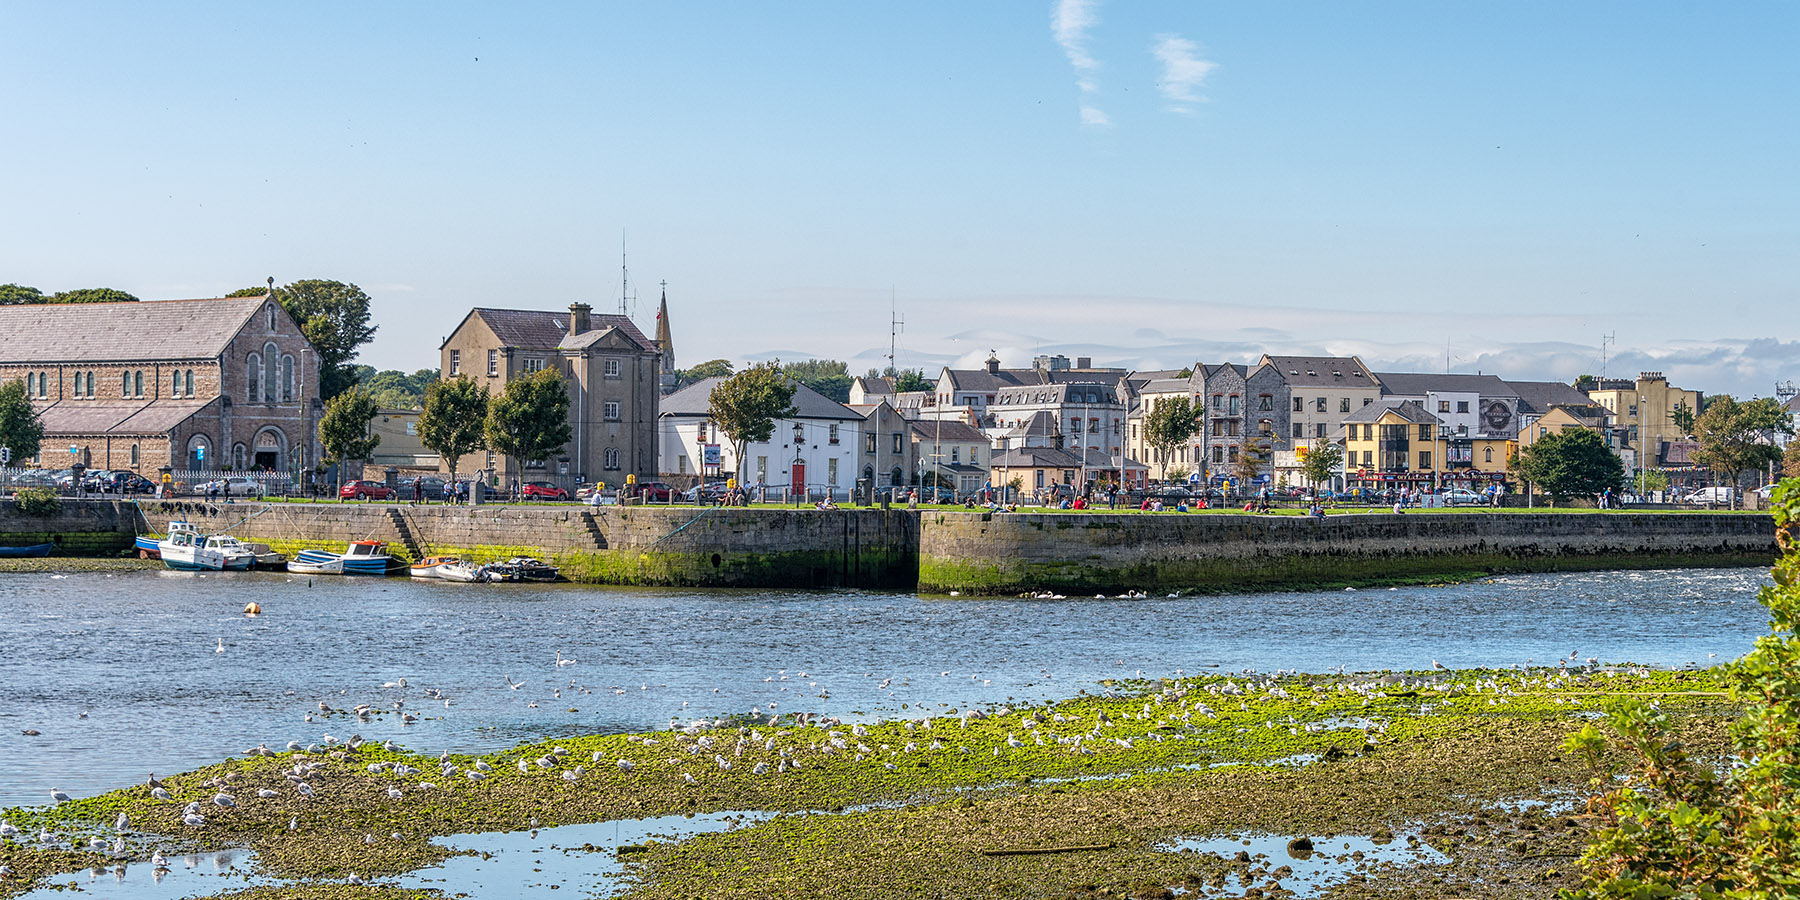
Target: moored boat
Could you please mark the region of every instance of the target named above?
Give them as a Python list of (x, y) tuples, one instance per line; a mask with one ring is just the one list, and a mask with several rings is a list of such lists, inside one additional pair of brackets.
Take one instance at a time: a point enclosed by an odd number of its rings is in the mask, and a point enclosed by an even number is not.
[(167, 536), (157, 542), (159, 555), (168, 568), (179, 570), (222, 571), (226, 564), (226, 555), (221, 549), (207, 546), (207, 536), (201, 535), (192, 524), (184, 521), (170, 521)]
[(494, 568), (506, 574), (510, 580), (537, 582), (553, 582), (559, 580), (559, 569), (535, 558), (523, 557), (513, 557), (503, 563), (494, 563)]
[(301, 550), (288, 564), (288, 571), (303, 574), (331, 574), (384, 576), (395, 562), (387, 552), (385, 542), (367, 540), (350, 542), (343, 553), (315, 549)]
[(0, 558), (46, 557), (54, 548), (54, 543), (43, 543), (34, 545), (15, 547), (0, 547)]
[(227, 535), (206, 535), (203, 539), (205, 548), (219, 551), (223, 557), (223, 570), (247, 570), (256, 566), (258, 559), (256, 552), (240, 542), (237, 538)]
[(409, 566), (409, 576), (416, 578), (430, 578), (435, 579), (444, 577), (443, 567), (461, 563), (460, 557), (436, 555), (427, 557)]

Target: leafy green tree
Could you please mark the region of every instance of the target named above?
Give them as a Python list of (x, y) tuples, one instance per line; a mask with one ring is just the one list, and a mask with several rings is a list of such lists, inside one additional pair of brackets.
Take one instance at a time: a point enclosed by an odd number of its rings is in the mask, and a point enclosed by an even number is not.
[(226, 298), (259, 297), (270, 293), (271, 288), (263, 286), (252, 287), (237, 289), (225, 295)]
[(126, 292), (108, 288), (90, 288), (59, 292), (49, 296), (45, 302), (55, 304), (99, 303), (122, 302), (139, 302), (138, 298)]
[(893, 388), (896, 393), (902, 393), (933, 390), (934, 382), (926, 378), (923, 370), (903, 370), (894, 376)]
[(1189, 441), (1199, 428), (1202, 410), (1194, 405), (1189, 396), (1160, 397), (1153, 403), (1150, 413), (1146, 416), (1144, 425), (1146, 441), (1157, 451), (1158, 461), (1166, 467), (1173, 459), (1173, 448)]
[(27, 397), (24, 380), (16, 379), (0, 385), (0, 446), (10, 447), (12, 459), (16, 462), (35, 457), (40, 451), (44, 430), (38, 415)]
[(1590, 429), (1572, 429), (1545, 435), (1518, 453), (1512, 469), (1519, 478), (1551, 494), (1553, 505), (1572, 497), (1594, 497), (1608, 488), (1619, 489), (1623, 482), (1623, 464), (1598, 432)]
[(20, 305), (41, 304), (46, 302), (46, 298), (38, 288), (14, 284), (0, 285), (0, 305)]
[(693, 367), (681, 370), (677, 370), (676, 375), (678, 384), (685, 386), (713, 377), (730, 377), (734, 372), (733, 364), (726, 359), (715, 359), (700, 363)]
[(1241, 488), (1247, 489), (1265, 470), (1266, 458), (1271, 452), (1267, 438), (1253, 434), (1245, 434), (1240, 441), (1238, 459), (1232, 465), (1233, 475), (1241, 481)]
[(1693, 454), (1694, 461), (1726, 476), (1726, 484), (1736, 486), (1742, 471), (1762, 468), (1782, 458), (1780, 436), (1793, 433), (1787, 415), (1776, 401), (1770, 398), (1758, 398), (1742, 403), (1728, 396), (1721, 396), (1714, 399), (1695, 421), (1695, 436), (1701, 448)]
[(1800, 478), (1800, 440), (1790, 441), (1783, 455), (1782, 471), (1785, 477), (1792, 478)]
[(339, 464), (341, 477), (350, 477), (351, 473), (342, 472), (343, 464), (353, 460), (359, 461), (368, 459), (380, 442), (380, 436), (370, 432), (370, 423), (377, 414), (378, 408), (373, 398), (364, 391), (352, 389), (327, 400), (318, 426), (320, 441), (327, 459)]
[(1332, 477), (1340, 473), (1345, 452), (1344, 448), (1331, 441), (1315, 438), (1308, 447), (1302, 470), (1311, 483), (1316, 486), (1328, 483)]
[(488, 447), (523, 464), (546, 459), (563, 448), (573, 438), (569, 420), (569, 396), (565, 381), (556, 368), (544, 368), (531, 375), (510, 381), (499, 395), (489, 398), (484, 432)]
[(485, 426), (488, 415), (489, 395), (485, 386), (479, 386), (468, 378), (459, 377), (454, 379), (433, 381), (425, 391), (417, 432), (422, 445), (438, 453), (441, 459), (447, 462), (451, 482), (455, 481), (460, 458), (485, 446)]
[(852, 378), (847, 373), (847, 365), (843, 362), (833, 360), (814, 359), (788, 364), (784, 367), (784, 374), (831, 399), (840, 403), (848, 402)]
[(1794, 896), (1800, 865), (1800, 763), (1800, 691), (1800, 643), (1795, 636), (1800, 629), (1800, 480), (1788, 479), (1774, 491), (1774, 515), (1781, 556), (1772, 569), (1773, 584), (1761, 588), (1759, 599), (1770, 611), (1771, 633), (1758, 639), (1753, 650), (1725, 668), (1733, 700), (1744, 710), (1732, 729), (1733, 758), (1721, 762), (1694, 760), (1672, 732), (1667, 714), (1641, 701), (1629, 701), (1609, 711), (1609, 725), (1636, 758), (1630, 772), (1619, 773), (1602, 765), (1608, 738), (1591, 723), (1568, 738), (1564, 750), (1586, 758), (1595, 771), (1595, 784), (1618, 784), (1588, 807), (1601, 813), (1600, 825), (1581, 860), (1587, 872), (1581, 889), (1562, 892), (1562, 900), (1623, 900), (1627, 898), (1685, 898), (1745, 900)]
[(1678, 402), (1672, 411), (1671, 416), (1673, 422), (1683, 435), (1690, 436), (1694, 434), (1696, 415), (1694, 411), (1684, 400)]
[(744, 449), (748, 443), (767, 441), (772, 437), (775, 419), (794, 415), (796, 411), (792, 404), (796, 385), (784, 376), (778, 360), (757, 364), (717, 384), (711, 391), (709, 415), (718, 429), (732, 444), (739, 482), (743, 483)]
[(396, 370), (384, 370), (377, 373), (371, 366), (354, 366), (358, 381), (358, 385), (372, 394), (381, 407), (393, 409), (417, 409), (422, 405), (427, 389), (439, 379), (438, 369), (422, 369), (409, 374)]
[(274, 290), (276, 298), (297, 323), (318, 354), (321, 395), (328, 400), (357, 384), (351, 364), (361, 346), (369, 341), (377, 329), (370, 323), (370, 298), (356, 285), (337, 281), (310, 279), (297, 281)]

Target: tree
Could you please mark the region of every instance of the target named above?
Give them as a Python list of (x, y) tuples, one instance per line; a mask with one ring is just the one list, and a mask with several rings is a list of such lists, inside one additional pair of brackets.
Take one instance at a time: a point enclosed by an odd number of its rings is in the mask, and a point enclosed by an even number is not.
[(1345, 450), (1335, 443), (1321, 439), (1315, 439), (1307, 448), (1301, 470), (1315, 487), (1326, 483), (1341, 471)]
[(565, 382), (557, 368), (544, 368), (531, 375), (508, 382), (502, 392), (489, 400), (484, 432), (488, 447), (523, 464), (546, 459), (563, 448), (573, 438), (568, 418), (569, 398)]
[(893, 389), (895, 393), (901, 393), (933, 390), (934, 382), (928, 380), (922, 370), (903, 370), (894, 376)]
[(359, 386), (371, 393), (381, 407), (395, 409), (415, 409), (420, 408), (428, 388), (439, 379), (438, 369), (421, 369), (409, 374), (396, 370), (384, 370), (377, 373), (371, 366), (353, 366)]
[(1693, 436), (1696, 416), (1694, 411), (1684, 400), (1678, 402), (1672, 411), (1671, 416), (1673, 422), (1684, 436)]
[(1784, 476), (1790, 478), (1800, 478), (1800, 440), (1790, 441), (1784, 452), (1782, 467)]
[(20, 461), (37, 456), (40, 451), (44, 430), (38, 415), (27, 397), (24, 380), (16, 379), (0, 385), (0, 446), (10, 448), (12, 461)]
[(226, 298), (260, 297), (268, 294), (272, 291), (269, 287), (259, 286), (245, 288), (237, 289), (225, 295)]
[(460, 458), (485, 446), (484, 430), (488, 414), (489, 396), (487, 389), (466, 378), (433, 381), (425, 390), (422, 411), (417, 426), (418, 436), (422, 445), (436, 452), (447, 462), (451, 481), (455, 481)]
[(350, 365), (361, 346), (371, 339), (377, 328), (370, 324), (370, 298), (357, 285), (335, 281), (312, 279), (297, 281), (274, 290), (275, 297), (298, 324), (318, 353), (320, 393), (327, 400), (357, 384)]
[(706, 361), (684, 370), (678, 370), (676, 374), (678, 385), (689, 385), (708, 378), (717, 377), (730, 377), (734, 372), (734, 365), (726, 359), (716, 359)]
[(757, 364), (717, 384), (711, 391), (709, 414), (717, 428), (732, 444), (737, 475), (741, 484), (744, 464), (744, 449), (748, 443), (767, 441), (773, 436), (774, 420), (796, 414), (792, 399), (796, 389), (795, 384), (783, 376), (779, 360)]
[(1272, 454), (1272, 447), (1268, 435), (1245, 434), (1240, 441), (1238, 458), (1232, 466), (1233, 474), (1242, 482), (1242, 486), (1246, 489), (1265, 471), (1265, 466)]
[(326, 402), (319, 424), (319, 437), (328, 460), (341, 465), (350, 460), (366, 460), (380, 443), (380, 436), (370, 433), (369, 425), (379, 409), (372, 397), (365, 392), (353, 389), (340, 394)]
[(1172, 460), (1172, 452), (1175, 447), (1190, 440), (1199, 427), (1201, 412), (1186, 395), (1157, 398), (1144, 422), (1146, 440), (1157, 452), (1159, 461), (1166, 467)]
[(90, 288), (55, 293), (46, 298), (45, 302), (55, 304), (99, 303), (120, 302), (138, 302), (139, 298), (123, 291), (109, 288)]
[(852, 379), (847, 373), (847, 365), (843, 362), (832, 360), (813, 359), (789, 364), (784, 367), (784, 374), (796, 381), (839, 403), (847, 403)]
[(41, 304), (46, 302), (46, 298), (38, 288), (14, 284), (0, 285), (0, 305), (20, 305)]
[(1518, 453), (1513, 469), (1520, 479), (1551, 494), (1553, 505), (1571, 497), (1594, 497), (1608, 488), (1618, 489), (1623, 484), (1623, 464), (1598, 432), (1590, 429), (1572, 429), (1545, 435)]
[(1794, 873), (1800, 870), (1800, 842), (1795, 823), (1800, 820), (1800, 795), (1792, 789), (1800, 780), (1800, 683), (1792, 675), (1800, 665), (1800, 644), (1793, 638), (1800, 625), (1800, 481), (1788, 480), (1773, 494), (1777, 544), (1783, 551), (1758, 599), (1769, 610), (1770, 630), (1747, 655), (1725, 667), (1732, 701), (1742, 705), (1741, 717), (1731, 728), (1732, 753), (1723, 760), (1693, 758), (1671, 727), (1670, 716), (1644, 701), (1627, 701), (1609, 712), (1610, 725), (1637, 760), (1625, 774), (1605, 766), (1607, 737), (1591, 723), (1567, 738), (1564, 751), (1587, 759), (1596, 776), (1593, 783), (1613, 786), (1609, 794), (1590, 800), (1589, 811), (1598, 813), (1598, 826), (1581, 861), (1587, 870), (1582, 888), (1561, 894), (1569, 900), (1668, 897), (1713, 898), (1770, 898), (1794, 896)]
[(1694, 461), (1727, 476), (1726, 485), (1735, 487), (1743, 471), (1763, 468), (1783, 457), (1778, 436), (1793, 434), (1788, 416), (1778, 403), (1770, 398), (1758, 398), (1742, 403), (1726, 395), (1714, 399), (1695, 421), (1695, 436), (1701, 446), (1693, 455)]

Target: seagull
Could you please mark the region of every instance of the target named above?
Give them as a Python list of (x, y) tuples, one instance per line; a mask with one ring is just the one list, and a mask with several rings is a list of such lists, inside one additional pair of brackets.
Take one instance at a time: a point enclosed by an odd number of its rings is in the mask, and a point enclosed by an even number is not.
[(352, 872), (347, 879), (347, 883), (354, 885), (362, 885), (366, 883), (358, 874)]
[(516, 691), (526, 683), (522, 681), (517, 683), (512, 682), (509, 675), (504, 676), (510, 689)]
[(183, 818), (184, 823), (192, 827), (200, 827), (206, 824), (206, 818), (196, 813), (187, 815)]
[(232, 808), (236, 807), (235, 800), (229, 795), (222, 792), (216, 794), (212, 801), (215, 805), (226, 808)]
[(127, 830), (129, 826), (129, 820), (126, 813), (121, 812), (117, 818), (115, 824), (116, 830), (121, 832)]
[(158, 786), (151, 790), (152, 797), (156, 799), (169, 802), (173, 802), (173, 797), (165, 788)]
[(72, 799), (70, 795), (57, 788), (53, 787), (50, 792), (50, 796), (54, 802), (59, 803), (66, 802)]

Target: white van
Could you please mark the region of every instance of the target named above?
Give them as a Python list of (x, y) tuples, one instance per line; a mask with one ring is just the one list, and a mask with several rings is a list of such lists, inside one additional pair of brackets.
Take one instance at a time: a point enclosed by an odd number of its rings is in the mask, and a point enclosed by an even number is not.
[(1727, 504), (1732, 502), (1736, 490), (1731, 487), (1708, 487), (1694, 491), (1683, 498), (1683, 502), (1694, 504)]

